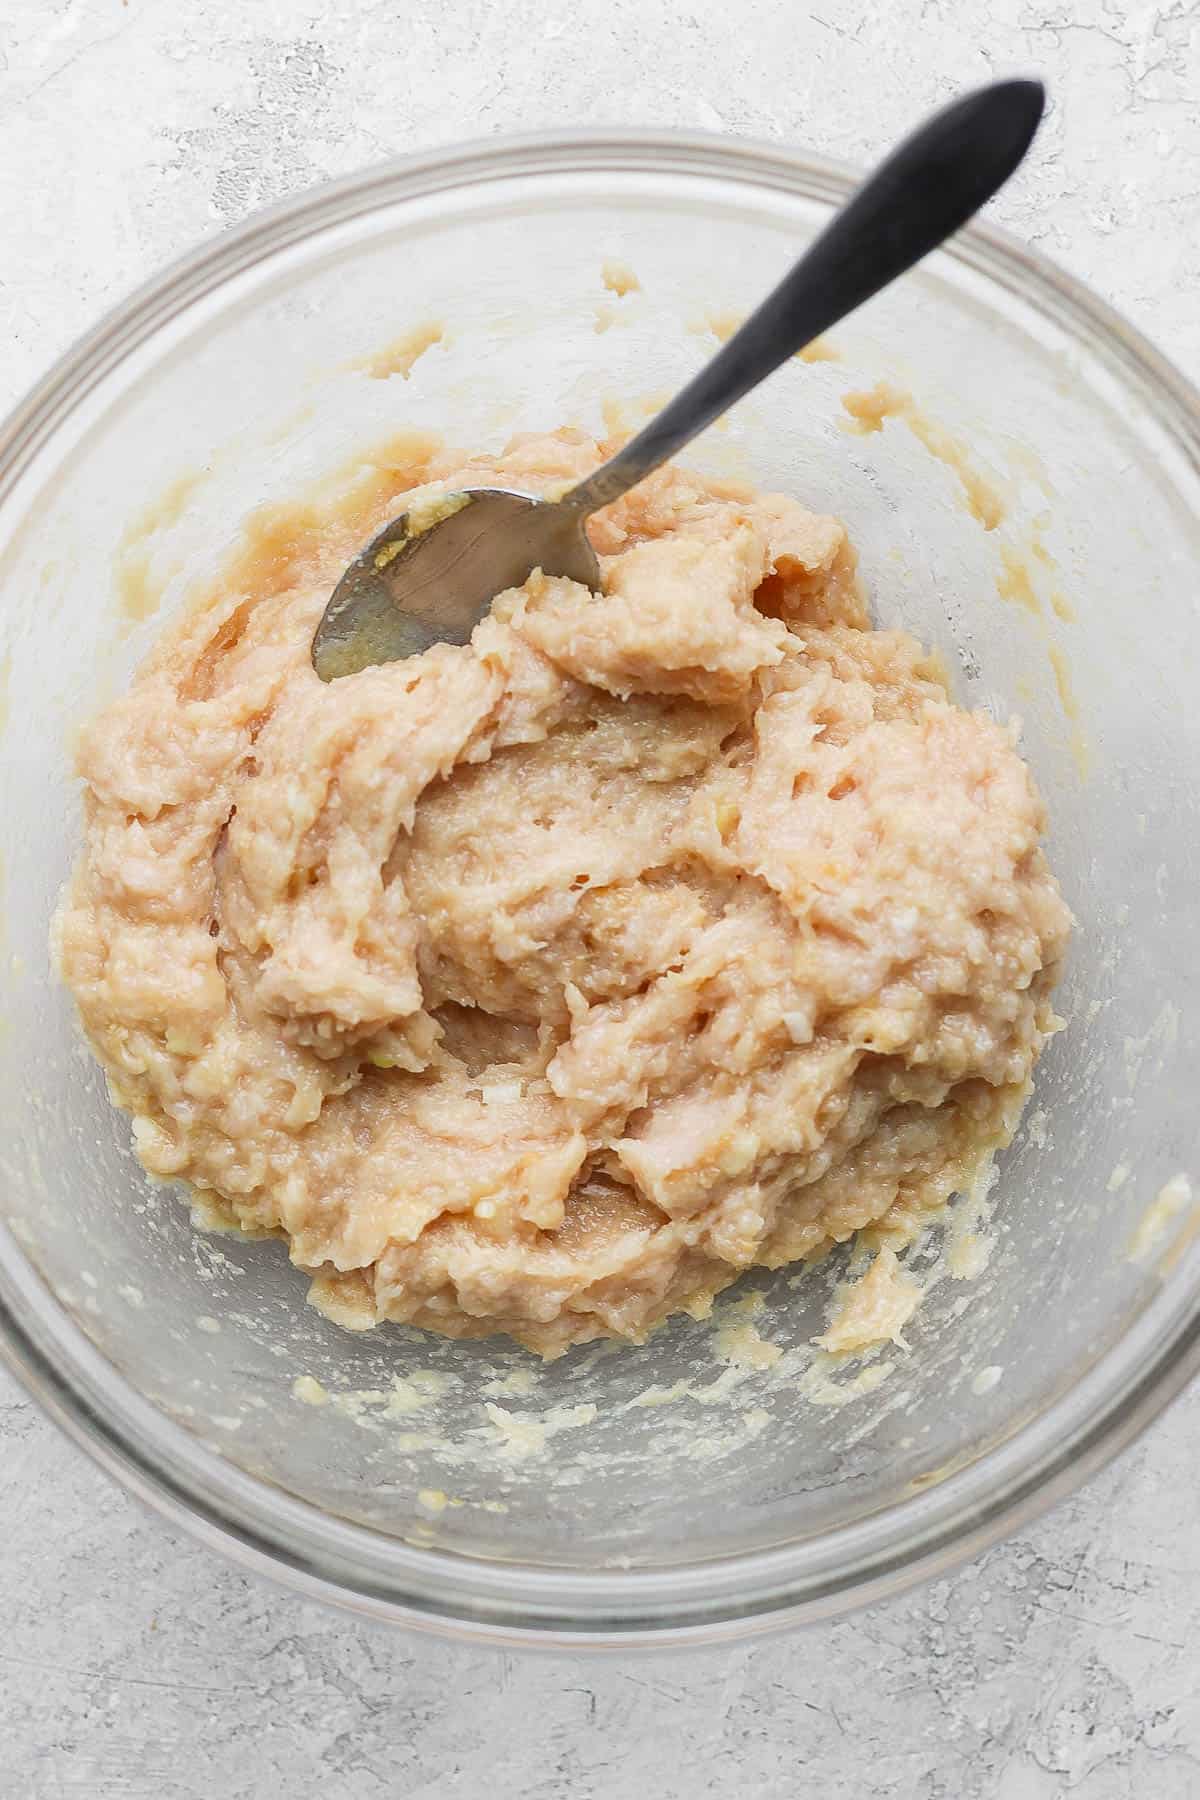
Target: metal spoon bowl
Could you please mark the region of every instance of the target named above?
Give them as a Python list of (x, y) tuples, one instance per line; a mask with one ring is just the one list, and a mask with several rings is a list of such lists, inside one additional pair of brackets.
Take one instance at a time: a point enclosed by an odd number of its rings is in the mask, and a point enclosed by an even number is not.
[(589, 510), (508, 489), (482, 488), (458, 491), (402, 514), (382, 529), (352, 562), (338, 584), (322, 618), (313, 645), (313, 664), (324, 681), (354, 673), (365, 667), (417, 654), (439, 641), (464, 643), (497, 594), (524, 582), (534, 568), (569, 577), (594, 590), (600, 586), (600, 569), (583, 527)]
[(352, 562), (334, 592), (314, 636), (311, 660), (324, 681), (419, 653), (438, 641), (464, 643), (497, 594), (524, 582), (535, 568), (599, 588), (600, 572), (585, 532), (585, 519), (652, 472), (794, 354), (911, 267), (963, 225), (1012, 175), (1030, 146), (1042, 115), (1046, 93), (1037, 80), (1009, 80), (970, 93), (932, 117), (870, 176), (779, 285), (689, 384), (616, 455), (560, 498), (549, 500), (504, 489), (471, 489), (423, 500), (385, 527)]

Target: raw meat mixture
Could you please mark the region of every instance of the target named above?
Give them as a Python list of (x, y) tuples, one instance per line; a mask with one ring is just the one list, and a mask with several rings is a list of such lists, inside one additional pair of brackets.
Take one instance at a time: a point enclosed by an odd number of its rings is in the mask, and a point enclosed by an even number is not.
[(842, 524), (788, 500), (667, 468), (593, 520), (605, 594), (539, 574), (499, 598), (471, 642), (322, 685), (309, 663), (310, 638), (337, 574), (407, 488), (491, 484), (546, 488), (596, 465), (599, 446), (566, 431), (467, 460), (415, 441), (366, 495), (260, 514), (227, 575), (167, 633), (126, 694), (91, 726), (82, 745), (86, 846), (56, 925), (60, 964), (147, 1170), (191, 1184), (230, 1224), (284, 1235), (319, 1304), (350, 1326), (397, 1318), (449, 1335), (508, 1333), (547, 1357), (599, 1335), (635, 1339), (679, 1309), (699, 1315), (743, 1269), (811, 1257), (872, 1224), (911, 1228), (950, 1197), (1012, 1129), (1053, 1017), (1049, 999), (1070, 921), (1039, 845), (1043, 808), (1009, 730), (951, 703), (932, 659), (904, 633), (870, 629)]

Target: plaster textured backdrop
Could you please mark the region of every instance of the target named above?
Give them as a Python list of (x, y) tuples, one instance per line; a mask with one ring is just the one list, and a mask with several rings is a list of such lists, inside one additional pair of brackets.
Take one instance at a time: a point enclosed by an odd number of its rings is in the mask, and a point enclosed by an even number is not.
[[(1194, 1391), (1119, 1465), (1050, 1517), (944, 1582), (868, 1614), (764, 1644), (632, 1663), (472, 1652), (359, 1624), (249, 1581), (168, 1531), (105, 1480), (0, 1377), (0, 1794), (7, 1800), (234, 1800), (271, 1794), (351, 1800), (400, 1795), (440, 1800), (669, 1800), (732, 1793), (845, 1800), (1183, 1800), (1200, 1794), (1200, 1392)], [(164, 260), (276, 197), (389, 154), (470, 135), (564, 123), (676, 123), (803, 143), (863, 162), (953, 88), (1011, 70), (1044, 70), (1055, 98), (1035, 166), (1000, 198), (997, 216), (1099, 288), (1200, 378), (1200, 7), (1195, 0), (819, 0), (816, 9), (782, 0), (310, 0), (7, 0), (0, 12), (0, 405), (7, 406), (78, 331)]]

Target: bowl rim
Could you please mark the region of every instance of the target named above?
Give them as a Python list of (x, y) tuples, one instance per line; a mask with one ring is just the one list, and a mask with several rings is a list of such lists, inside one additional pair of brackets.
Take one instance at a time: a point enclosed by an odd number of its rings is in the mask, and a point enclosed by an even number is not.
[[(1190, 1245), (1124, 1336), (1035, 1417), (919, 1495), (812, 1539), (672, 1567), (563, 1571), (416, 1546), (339, 1518), (251, 1476), (175, 1423), (131, 1387), (67, 1314), (7, 1229), (0, 1226), (0, 1358), (74, 1442), (170, 1521), (254, 1572), (366, 1614), (477, 1641), (579, 1648), (717, 1641), (825, 1617), (899, 1592), (977, 1553), (1061, 1499), (1130, 1443), (1200, 1369), (1200, 1242)], [(0, 424), (0, 504), (65, 421), (120, 363), (184, 310), (253, 266), (318, 233), (386, 206), (492, 181), (601, 171), (699, 176), (833, 204), (844, 199), (858, 177), (847, 165), (771, 143), (703, 131), (578, 128), (477, 139), (394, 158), (283, 200), (179, 257), (133, 291), (66, 351)], [(1039, 252), (994, 225), (974, 222), (942, 251), (1012, 292), (1101, 359), (1139, 398), (1200, 474), (1200, 391), (1117, 311)]]

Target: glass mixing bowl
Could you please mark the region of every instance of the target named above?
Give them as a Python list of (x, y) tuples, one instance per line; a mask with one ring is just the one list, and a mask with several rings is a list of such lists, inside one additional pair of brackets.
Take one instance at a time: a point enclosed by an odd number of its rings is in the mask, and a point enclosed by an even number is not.
[[(766, 1369), (738, 1362), (722, 1306), (715, 1327), (678, 1319), (640, 1349), (584, 1348), (545, 1368), (504, 1344), (448, 1344), (395, 1328), (350, 1335), (314, 1312), (280, 1244), (193, 1233), (186, 1203), (144, 1179), (47, 961), (47, 923), (78, 839), (71, 739), (80, 719), (119, 688), (173, 606), (227, 555), (247, 511), (340, 469), (374, 479), (397, 432), (434, 427), (460, 446), (496, 446), (514, 430), (632, 420), (712, 353), (714, 334), (777, 279), (849, 190), (846, 173), (784, 151), (692, 135), (587, 133), (453, 148), (372, 171), (278, 207), (194, 254), (134, 296), (57, 365), (0, 437), (0, 660), (6, 691), (1, 809), (5, 988), (0, 1035), (0, 1336), (7, 1361), (53, 1416), (133, 1489), (249, 1566), (374, 1613), (512, 1642), (709, 1638), (884, 1595), (975, 1550), (1079, 1481), (1151, 1419), (1200, 1361), (1200, 1257), (1186, 1176), (1196, 1168), (1198, 752), (1196, 575), (1200, 567), (1200, 405), (1170, 364), (1078, 285), (996, 231), (976, 227), (833, 334), (836, 360), (794, 361), (693, 449), (696, 464), (790, 492), (849, 521), (880, 623), (901, 622), (940, 648), (962, 701), (1024, 719), (1024, 746), (1049, 804), (1051, 854), (1079, 923), (1059, 1008), (1070, 1022), (1045, 1055), (1032, 1105), (989, 1195), (961, 1202), (948, 1236), (915, 1250), (913, 1266), (940, 1273), (902, 1348), (841, 1369), (813, 1348), (840, 1259), (800, 1277), (751, 1275), (757, 1332), (785, 1353)], [(841, 397), (885, 379), (913, 392), (917, 410), (855, 433)], [(403, 373), (405, 333), (433, 323), (443, 334)]]

